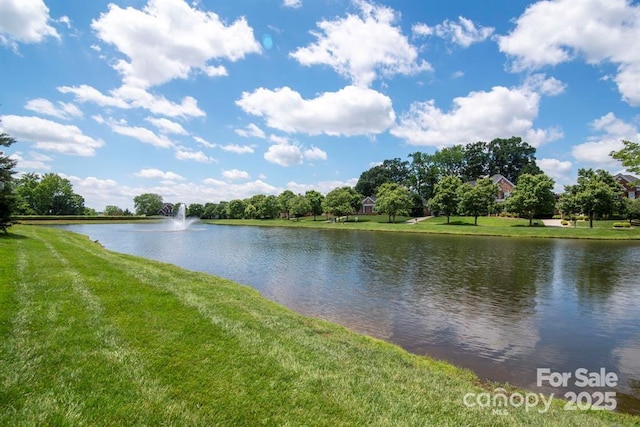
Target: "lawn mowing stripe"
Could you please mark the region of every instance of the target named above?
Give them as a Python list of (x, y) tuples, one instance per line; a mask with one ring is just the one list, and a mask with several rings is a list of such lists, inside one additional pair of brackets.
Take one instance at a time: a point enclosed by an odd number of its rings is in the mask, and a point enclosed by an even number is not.
[[(85, 282), (82, 274), (72, 266), (68, 259), (61, 254), (51, 243), (40, 236), (33, 236), (37, 240), (41, 241), (54, 258), (63, 266), (62, 270), (67, 277), (72, 289), (80, 298), (81, 302), (88, 314), (87, 325), (93, 331), (99, 342), (99, 351), (106, 361), (114, 365), (123, 373), (119, 374), (135, 385), (135, 389), (140, 395), (133, 406), (144, 408), (155, 408), (150, 411), (160, 411), (163, 418), (167, 420), (177, 420), (192, 425), (203, 425), (204, 423), (181, 402), (170, 398), (166, 386), (162, 385), (147, 369), (142, 358), (135, 350), (131, 349), (121, 337), (117, 328), (105, 319), (103, 306), (98, 298), (90, 291)], [(138, 416), (140, 421), (146, 418)]]

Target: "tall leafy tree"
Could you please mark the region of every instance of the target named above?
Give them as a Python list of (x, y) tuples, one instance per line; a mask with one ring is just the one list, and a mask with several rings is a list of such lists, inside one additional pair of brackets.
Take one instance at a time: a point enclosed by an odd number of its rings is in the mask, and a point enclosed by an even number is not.
[(474, 216), (474, 223), (477, 225), (478, 216), (489, 213), (495, 202), (495, 198), (499, 190), (497, 185), (490, 179), (480, 179), (474, 184), (466, 183), (459, 187), (459, 204), (458, 208), (459, 212), (467, 215)]
[[(2, 151), (0, 151), (0, 229), (6, 233), (11, 224), (11, 219), (16, 209), (17, 200), (14, 191), (13, 175), (16, 173), (14, 169), (16, 165), (16, 161), (12, 159)], [(0, 146), (4, 147), (8, 147), (15, 143), (15, 139), (4, 133), (0, 133)]]
[(106, 216), (122, 216), (124, 213), (122, 209), (117, 206), (113, 205), (107, 205), (104, 210), (103, 214)]
[(278, 201), (281, 211), (285, 213), (288, 220), (289, 219), (291, 208), (291, 201), (297, 196), (290, 190), (284, 190), (278, 197)]
[(368, 196), (372, 196), (376, 194), (379, 187), (385, 183), (395, 183), (403, 185), (407, 184), (410, 178), (409, 161), (403, 161), (399, 158), (384, 160), (381, 165), (375, 166), (362, 173), (354, 189), (360, 194)]
[(449, 217), (457, 212), (460, 199), (459, 190), (463, 183), (459, 177), (455, 176), (446, 176), (435, 186), (434, 196), (429, 201), (429, 206), (432, 211), (437, 212), (443, 212), (447, 218), (447, 223), (451, 222)]
[(543, 173), (537, 165), (535, 155), (537, 149), (525, 142), (519, 137), (514, 137), (507, 139), (496, 138), (488, 144), (489, 158), (488, 175), (501, 174), (512, 182), (517, 182), (518, 177), (523, 173), (538, 174)]
[(357, 192), (354, 188), (347, 186), (340, 187), (333, 190), (327, 194), (323, 203), (323, 210), (337, 217), (346, 216), (348, 221), (348, 216), (359, 210), (362, 205), (363, 196)]
[(552, 213), (555, 202), (555, 196), (553, 192), (554, 180), (544, 174), (533, 175), (527, 174), (522, 174), (519, 178), (516, 186), (511, 194), (505, 201), (505, 207), (507, 211), (517, 213), (522, 216), (529, 219), (529, 225), (531, 226), (535, 215), (548, 213)]
[(439, 179), (440, 171), (435, 161), (434, 155), (419, 152), (409, 154), (411, 161), (408, 167), (409, 172), (408, 181), (408, 187), (420, 196), (423, 204), (432, 197), (435, 186)]
[(375, 211), (381, 213), (387, 213), (389, 216), (389, 222), (395, 223), (396, 215), (408, 215), (413, 203), (409, 190), (405, 187), (395, 183), (385, 183), (379, 187), (376, 196)]
[(297, 217), (304, 216), (311, 211), (311, 204), (308, 199), (304, 196), (298, 193), (290, 202), (290, 210), (296, 218)]
[(23, 214), (50, 215), (85, 215), (84, 198), (73, 191), (73, 186), (69, 180), (53, 173), (48, 173), (42, 176), (35, 174), (25, 174), (22, 178), (17, 181), (17, 187), (16, 191), (19, 199), (19, 206), (18, 211)]
[(596, 170), (580, 168), (578, 172), (577, 184), (565, 187), (565, 197), (581, 209), (582, 213), (588, 214), (590, 222), (590, 228), (593, 228), (593, 221), (595, 216), (600, 215), (611, 214), (614, 210), (622, 195), (622, 187), (609, 172), (601, 169)]
[(640, 173), (640, 145), (639, 143), (626, 140), (622, 140), (624, 147), (618, 151), (612, 151), (610, 154), (611, 157), (622, 162), (622, 164), (628, 171), (636, 173)]
[(480, 141), (475, 143), (467, 144), (464, 148), (464, 168), (461, 179), (466, 182), (475, 180), (481, 177), (489, 175), (490, 154), (488, 144), (485, 142)]
[(317, 215), (322, 215), (323, 211), (322, 203), (324, 199), (324, 195), (317, 191), (313, 190), (310, 190), (305, 193), (305, 196), (309, 202), (310, 206), (310, 211), (314, 217), (315, 222)]
[(192, 203), (188, 205), (186, 215), (189, 217), (193, 217), (202, 218), (204, 214), (205, 210), (205, 209), (204, 205), (197, 203)]
[(439, 168), (440, 176), (454, 176), (461, 177), (464, 170), (465, 162), (465, 151), (463, 145), (455, 145), (451, 147), (446, 147), (438, 151), (434, 155), (434, 160), (438, 167)]
[(133, 198), (136, 215), (144, 215), (148, 216), (157, 215), (163, 206), (163, 199), (161, 195), (154, 193), (144, 193)]
[(231, 219), (240, 219), (244, 217), (245, 211), (246, 206), (244, 201), (240, 199), (235, 199), (230, 201), (226, 207), (227, 212), (227, 216)]

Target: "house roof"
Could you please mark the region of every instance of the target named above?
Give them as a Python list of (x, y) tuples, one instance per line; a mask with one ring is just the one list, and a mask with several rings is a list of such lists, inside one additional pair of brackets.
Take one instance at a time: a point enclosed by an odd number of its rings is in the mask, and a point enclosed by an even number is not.
[(376, 197), (374, 196), (366, 196), (363, 200), (363, 205), (367, 200), (368, 199), (373, 203), (377, 202), (376, 201)]
[(632, 183), (639, 180), (638, 178), (632, 175), (631, 175), (619, 173), (613, 177), (618, 180), (622, 179), (629, 183)]
[[(485, 176), (478, 179), (483, 179), (490, 178), (494, 184), (496, 184), (502, 180), (506, 181), (509, 184), (515, 188), (515, 184), (514, 184), (508, 179), (501, 174), (495, 174), (491, 177)], [(477, 180), (467, 182), (472, 186), (475, 186), (477, 181)]]
[(503, 180), (505, 181), (512, 186), (515, 187), (515, 184), (501, 174), (495, 174), (490, 178), (492, 179), (494, 184), (496, 184), (500, 181)]

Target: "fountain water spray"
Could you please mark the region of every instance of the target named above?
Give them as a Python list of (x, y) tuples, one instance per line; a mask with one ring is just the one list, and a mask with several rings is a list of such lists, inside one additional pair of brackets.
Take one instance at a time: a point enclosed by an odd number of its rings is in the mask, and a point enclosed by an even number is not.
[(186, 218), (186, 207), (183, 203), (179, 205), (176, 215), (172, 219), (173, 230), (179, 231), (186, 230), (193, 222), (197, 221), (197, 218)]

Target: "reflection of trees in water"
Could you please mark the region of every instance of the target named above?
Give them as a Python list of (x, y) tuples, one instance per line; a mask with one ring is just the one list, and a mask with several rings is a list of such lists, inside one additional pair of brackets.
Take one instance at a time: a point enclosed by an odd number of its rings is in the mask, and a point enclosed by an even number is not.
[(584, 301), (593, 302), (605, 302), (618, 288), (622, 283), (635, 280), (635, 273), (639, 260), (637, 250), (629, 250), (629, 246), (625, 244), (617, 244), (609, 242), (589, 242), (589, 244), (577, 245), (571, 252), (566, 255), (566, 261), (567, 275), (575, 280), (575, 285), (578, 298)]
[(451, 304), (467, 309), (471, 312), (491, 313), (500, 317), (522, 318), (534, 312), (537, 292), (550, 283), (553, 259), (552, 243), (544, 241), (525, 241), (514, 239), (478, 238), (462, 238), (458, 236), (437, 242), (429, 255), (429, 268), (425, 275), (413, 287), (418, 294), (427, 286), (435, 294), (450, 300)]

